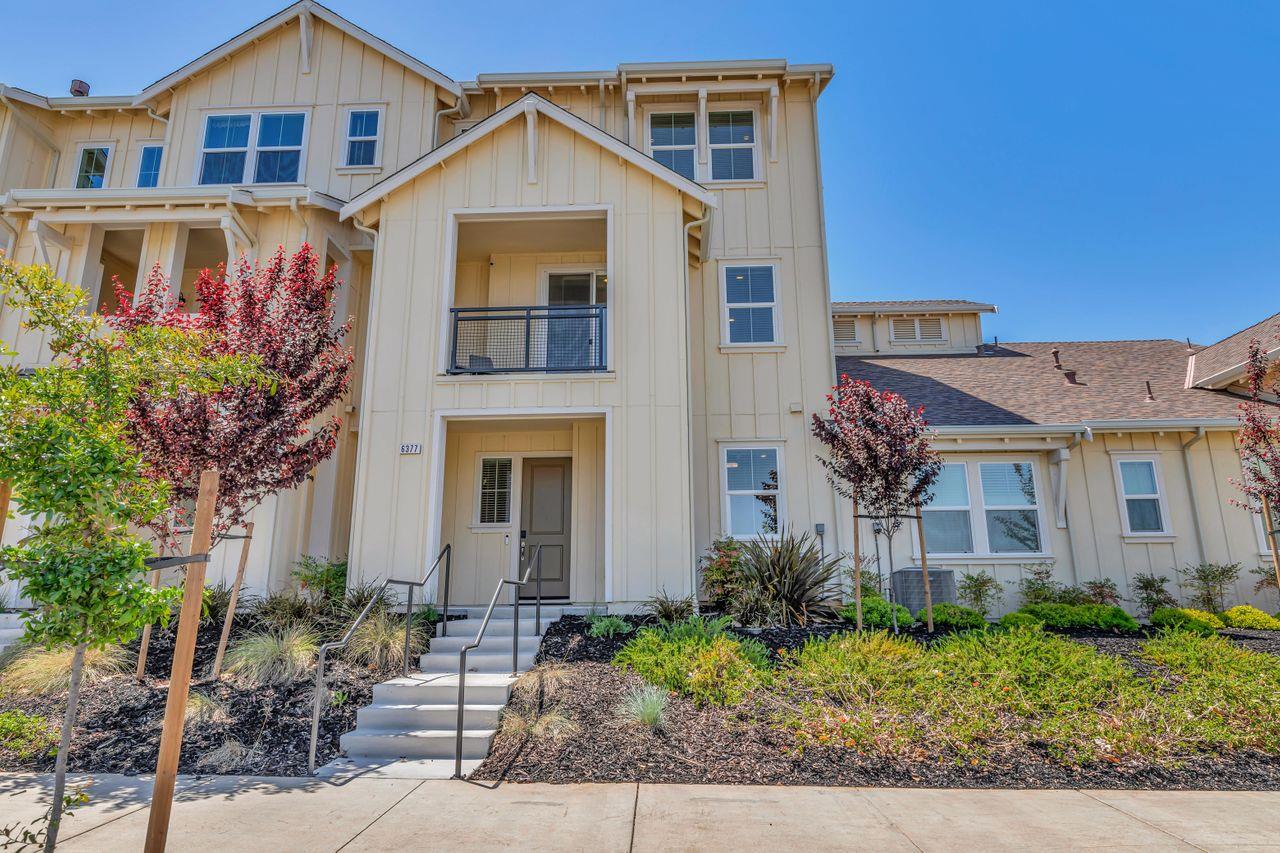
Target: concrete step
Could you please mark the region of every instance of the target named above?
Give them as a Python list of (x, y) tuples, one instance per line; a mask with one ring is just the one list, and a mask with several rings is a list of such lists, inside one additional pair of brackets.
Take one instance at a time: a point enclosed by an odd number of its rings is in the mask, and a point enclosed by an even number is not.
[[(540, 612), (544, 622), (553, 621), (564, 615), (588, 615), (592, 613), (606, 613), (606, 608), (587, 605), (549, 604), (544, 601)], [(482, 619), (488, 606), (466, 606), (458, 607), (450, 606), (449, 611), (450, 616), (464, 612), (468, 619)], [(495, 606), (492, 621), (512, 620), (514, 615), (510, 604)], [(534, 615), (534, 603), (522, 601), (520, 607), (521, 619), (532, 619)]]
[[(469, 634), (434, 638), (430, 646), (430, 654), (456, 654), (465, 646), (470, 645), (474, 640), (474, 634)], [(480, 653), (501, 653), (505, 651), (510, 656), (513, 635), (490, 635), (487, 631), (479, 646), (469, 653), (469, 659)], [(521, 653), (538, 651), (542, 638), (537, 635), (525, 635), (521, 634), (517, 642)]]
[(0, 612), (0, 630), (7, 629), (20, 629), (24, 627), (23, 613), (15, 611), (8, 611), (4, 612)]
[[(318, 778), (342, 782), (355, 778), (388, 779), (450, 779), (454, 775), (455, 763), (453, 759), (427, 759), (377, 758), (354, 759), (340, 757), (315, 771)], [(483, 762), (477, 759), (467, 759), (462, 762), (462, 774), (467, 776)]]
[[(457, 729), (457, 706), (455, 702), (450, 704), (419, 704), (413, 703), (375, 704), (359, 709), (357, 713), (357, 728), (418, 730), (423, 729)], [(464, 729), (496, 729), (503, 704), (474, 704), (467, 702), (464, 715)]]
[[(365, 728), (359, 726), (354, 730), (341, 736), (341, 748), (348, 756), (367, 758), (381, 757), (419, 759), (445, 759), (455, 757), (456, 731), (452, 729)], [(486, 757), (495, 732), (494, 728), (463, 731), (463, 759), (482, 759)]]
[[(497, 650), (491, 651), (478, 649), (467, 654), (467, 673), (503, 674), (513, 672), (512, 657), (509, 647), (504, 651)], [(421, 657), (419, 668), (423, 674), (448, 673), (457, 674), (460, 663), (460, 654), (456, 652), (431, 652)], [(521, 652), (517, 655), (515, 671), (523, 671), (532, 667), (536, 655), (535, 651)]]
[[(452, 620), (448, 623), (447, 637), (465, 637), (468, 641), (473, 640), (481, 625), (483, 619), (474, 619)], [(515, 631), (515, 622), (512, 618), (500, 619), (494, 618), (485, 631), (485, 637), (500, 636), (510, 637)], [(522, 611), (519, 631), (521, 635), (535, 636), (535, 622), (532, 616), (527, 617)], [(553, 620), (544, 618), (541, 626), (544, 633)], [(442, 622), (435, 625), (437, 638), (446, 635), (441, 633)]]
[[(372, 692), (373, 704), (441, 704), (456, 703), (458, 695), (458, 680), (456, 670), (451, 673), (428, 675), (424, 674), (397, 678), (375, 685)], [(511, 686), (514, 680), (509, 673), (495, 674), (476, 673), (468, 675), (466, 685), (466, 700), (468, 704), (505, 704), (509, 698)]]

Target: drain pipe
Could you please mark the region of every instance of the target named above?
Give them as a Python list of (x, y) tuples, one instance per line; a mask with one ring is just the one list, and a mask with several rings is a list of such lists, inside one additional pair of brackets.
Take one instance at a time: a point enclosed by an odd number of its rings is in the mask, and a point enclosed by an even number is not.
[(1183, 458), (1184, 468), (1191, 506), (1191, 511), (1199, 558), (1198, 562), (1202, 562), (1206, 559), (1203, 535), (1201, 526), (1198, 497), (1195, 482), (1191, 471), (1190, 448), (1206, 438), (1206, 427), (1200, 426), (1193, 437), (1181, 445)]
[[(693, 401), (692, 378), (692, 358), (691, 287), (688, 257), (692, 228), (699, 227), (703, 229), (700, 239), (699, 261), (706, 262), (709, 237), (707, 230), (711, 216), (711, 210), (704, 206), (704, 217), (688, 222), (684, 229), (685, 256), (682, 260), (683, 276), (686, 359), (686, 425), (691, 459), (694, 436), (692, 407)], [(700, 613), (696, 544), (691, 530), (690, 551), (691, 591), (695, 615)], [(689, 511), (691, 520), (694, 505), (693, 474), (690, 468), (688, 486)]]
[(468, 117), (470, 113), (469, 99), (463, 93), (457, 100), (454, 107), (438, 110), (433, 115), (431, 141), (431, 149), (434, 150), (438, 145), (440, 119), (447, 116), (458, 116), (462, 118)]

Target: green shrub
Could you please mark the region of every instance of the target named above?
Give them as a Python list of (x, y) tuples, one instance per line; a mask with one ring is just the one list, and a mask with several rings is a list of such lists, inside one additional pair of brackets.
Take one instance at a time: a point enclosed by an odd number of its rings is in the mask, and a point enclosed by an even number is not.
[[(909, 610), (904, 606), (897, 604), (890, 605), (888, 601), (878, 596), (868, 596), (864, 594), (862, 603), (863, 617), (863, 626), (865, 630), (875, 630), (890, 629), (894, 627), (893, 613), (897, 612), (897, 627), (901, 629), (909, 628), (914, 622)], [(856, 603), (845, 604), (838, 614), (846, 621), (856, 625)]]
[(59, 736), (59, 728), (47, 718), (37, 715), (28, 714), (18, 710), (0, 711), (0, 751), (9, 751), (15, 753), (20, 759), (27, 759), (55, 754)]
[(331, 611), (291, 590), (287, 590), (269, 594), (253, 603), (249, 609), (250, 618), (270, 629), (284, 630), (297, 627), (308, 630), (317, 630), (320, 625), (332, 617)]
[(1241, 570), (1241, 563), (1224, 564), (1203, 562), (1195, 565), (1187, 564), (1184, 568), (1177, 570), (1183, 586), (1191, 591), (1190, 603), (1196, 608), (1211, 612), (1219, 612), (1225, 609), (1225, 601), (1227, 588), (1236, 582)]
[(1054, 565), (1047, 563), (1022, 565), (1024, 576), (1017, 584), (1023, 605), (1042, 604), (1076, 604), (1087, 603), (1087, 595), (1081, 588), (1062, 584), (1053, 579)]
[(226, 654), (226, 673), (240, 677), (252, 684), (286, 685), (307, 675), (314, 661), (318, 648), (318, 641), (315, 635), (297, 625), (281, 629), (249, 633), (231, 644)]
[(642, 613), (660, 622), (669, 623), (678, 622), (689, 618), (694, 615), (694, 601), (692, 596), (679, 597), (671, 595), (662, 589), (642, 606)]
[(614, 664), (632, 670), (650, 683), (691, 696), (700, 703), (735, 704), (760, 683), (769, 664), (768, 650), (758, 641), (733, 637), (724, 632), (728, 618), (711, 620), (695, 617), (683, 622), (643, 629), (615, 655)]
[(643, 685), (629, 691), (624, 697), (618, 709), (618, 716), (626, 722), (640, 725), (655, 731), (663, 731), (666, 725), (666, 715), (669, 699), (667, 692), (661, 688), (654, 685)]
[(697, 650), (692, 659), (686, 686), (687, 693), (698, 703), (726, 706), (736, 705), (743, 700), (748, 692), (759, 683), (759, 671), (746, 654), (741, 644), (724, 634), (713, 639), (710, 644)]
[(1135, 620), (1119, 607), (1094, 604), (1069, 604), (1048, 603), (1023, 606), (1020, 612), (1027, 614), (1045, 626), (1058, 629), (1093, 629), (1131, 632), (1139, 630), (1139, 625)]
[(1133, 576), (1131, 584), (1136, 602), (1140, 613), (1149, 620), (1156, 610), (1164, 608), (1177, 608), (1177, 601), (1166, 588), (1168, 578), (1151, 573), (1140, 573)]
[(838, 701), (854, 703), (873, 700), (877, 693), (908, 670), (923, 653), (923, 647), (913, 640), (895, 637), (883, 631), (840, 634), (825, 638), (810, 638), (798, 652), (784, 654), (783, 661), (791, 680), (809, 690)]
[(633, 627), (627, 621), (615, 615), (588, 616), (589, 629), (588, 634), (594, 638), (612, 638), (632, 633)]
[[(23, 648), (11, 658), (0, 672), (0, 694), (9, 692), (28, 695), (47, 695), (67, 692), (70, 686), (73, 650), (69, 648), (51, 651), (35, 646)], [(132, 668), (131, 656), (120, 646), (110, 646), (104, 649), (86, 648), (81, 677), (82, 687), (94, 684), (128, 671)]]
[(700, 559), (702, 595), (714, 606), (722, 608), (726, 606), (728, 601), (736, 595), (740, 588), (741, 543), (731, 538), (716, 539)]
[(298, 560), (292, 575), (298, 580), (301, 590), (314, 601), (340, 601), (344, 595), (348, 570), (348, 562), (345, 558), (340, 560), (331, 560), (327, 557), (304, 555)]
[(232, 590), (231, 586), (224, 582), (220, 582), (212, 586), (207, 586), (202, 590), (200, 620), (202, 624), (219, 624), (223, 622), (230, 604)]
[[(405, 618), (384, 609), (374, 609), (355, 630), (343, 655), (356, 664), (368, 666), (381, 670), (403, 667), (405, 652)], [(427, 646), (426, 633), (415, 621), (409, 632), (410, 656), (421, 653)]]
[(1203, 636), (1215, 635), (1216, 631), (1224, 627), (1224, 623), (1214, 614), (1190, 608), (1160, 608), (1153, 612), (1149, 622), (1155, 627), (1191, 632)]
[[(988, 624), (984, 616), (977, 610), (950, 603), (945, 602), (933, 605), (933, 620), (935, 629), (942, 631), (955, 631), (987, 628)], [(916, 616), (916, 622), (925, 622), (927, 617), (923, 608)]]
[(1240, 605), (1229, 609), (1222, 613), (1220, 618), (1226, 626), (1235, 628), (1276, 631), (1280, 629), (1280, 620), (1254, 607), (1247, 605)]
[(1000, 584), (993, 574), (979, 572), (975, 574), (963, 573), (957, 583), (957, 596), (959, 601), (976, 611), (984, 617), (988, 615), (1000, 592)]
[(393, 608), (397, 602), (395, 594), (390, 587), (383, 587), (378, 581), (351, 585), (342, 596), (340, 608), (346, 618), (353, 619), (373, 600), (375, 609), (389, 610)]
[(739, 568), (739, 589), (727, 602), (727, 609), (741, 625), (808, 625), (811, 621), (832, 619), (836, 616), (830, 602), (834, 586), (840, 575), (840, 556), (825, 557), (814, 538), (807, 532), (798, 536), (786, 529), (776, 538), (759, 537), (742, 544)]
[(1086, 581), (1081, 584), (1081, 589), (1085, 603), (1112, 606), (1119, 606), (1122, 599), (1119, 590), (1115, 581), (1108, 578), (1100, 578)]
[(1003, 628), (1010, 629), (1041, 628), (1043, 623), (1030, 613), (1019, 611), (1015, 611), (1003, 615), (999, 623)]

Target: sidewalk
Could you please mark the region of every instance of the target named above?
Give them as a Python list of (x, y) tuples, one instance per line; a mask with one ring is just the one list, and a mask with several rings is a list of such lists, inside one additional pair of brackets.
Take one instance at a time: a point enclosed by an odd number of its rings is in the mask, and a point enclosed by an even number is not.
[[(907, 851), (1016, 850), (1280, 850), (1280, 792), (1219, 792), (935, 790), (609, 784), (564, 786), (501, 784), (359, 778), (332, 781), (246, 777), (180, 777), (169, 838), (169, 850), (361, 851), (366, 850), (544, 850), (635, 851), (777, 849)], [(98, 776), (91, 790), (92, 801), (65, 822), (59, 848), (69, 851), (138, 851), (144, 838), (151, 781), (132, 777)], [(51, 780), (48, 775), (0, 774), (0, 825), (37, 818), (47, 806)]]

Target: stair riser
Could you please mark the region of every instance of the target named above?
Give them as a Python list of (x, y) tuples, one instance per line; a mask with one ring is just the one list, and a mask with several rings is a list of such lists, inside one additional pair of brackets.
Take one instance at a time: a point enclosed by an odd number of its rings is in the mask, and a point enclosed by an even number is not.
[[(372, 697), (375, 704), (452, 704), (456, 706), (458, 695), (457, 685), (423, 686), (404, 686), (381, 684), (374, 687)], [(488, 704), (503, 705), (509, 700), (510, 686), (476, 685), (467, 684), (466, 698), (467, 704)]]
[[(589, 615), (592, 611), (591, 607), (583, 606), (549, 605), (544, 604), (540, 611), (544, 623), (555, 620), (565, 615)], [(449, 612), (451, 616), (457, 614), (466, 614), (467, 618), (477, 620), (482, 619), (486, 611), (487, 607), (470, 607), (456, 608), (451, 606)], [(513, 617), (513, 610), (508, 604), (494, 609), (493, 621), (510, 621)], [(522, 602), (520, 608), (521, 619), (533, 619), (535, 608), (533, 602)], [(603, 609), (597, 608), (596, 612), (603, 613)]]
[[(468, 642), (473, 641), (480, 627), (482, 620), (478, 619), (456, 620), (448, 625), (447, 638), (461, 638)], [(514, 621), (509, 619), (505, 620), (495, 620), (491, 621), (485, 632), (485, 639), (504, 636), (509, 638), (514, 632)], [(520, 622), (520, 634), (527, 636), (537, 636), (535, 629), (536, 625), (534, 620), (524, 618), (523, 613)], [(436, 637), (441, 637), (441, 622), (435, 625)], [(544, 632), (549, 626), (550, 622), (544, 618), (541, 626)]]
[[(510, 653), (483, 653), (478, 650), (467, 654), (467, 673), (488, 673), (495, 674), (512, 672), (512, 657)], [(432, 653), (421, 657), (420, 663), (421, 672), (425, 674), (442, 673), (458, 673), (460, 654), (440, 653)], [(516, 661), (516, 671), (523, 671), (532, 668), (535, 654), (531, 652), (518, 655)]]
[[(393, 708), (381, 708), (375, 705), (359, 709), (357, 717), (357, 726), (382, 729), (395, 728), (410, 730), (456, 728), (457, 720), (456, 707), (452, 709), (447, 708), (424, 710)], [(494, 729), (498, 725), (499, 709), (472, 709), (465, 712), (464, 729)]]
[[(439, 759), (455, 757), (455, 740), (453, 736), (428, 737), (363, 735), (354, 731), (341, 736), (341, 748), (350, 757), (375, 757), (421, 759)], [(464, 734), (462, 758), (467, 759), (482, 759), (487, 756), (492, 736), (469, 736)]]
[[(474, 637), (450, 636), (431, 640), (430, 654), (458, 654), (464, 646), (470, 645), (474, 641)], [(510, 654), (513, 636), (495, 637), (486, 635), (479, 647), (469, 652), (469, 657), (479, 654)], [(520, 636), (518, 640), (520, 653), (536, 653), (541, 643), (541, 636)]]

